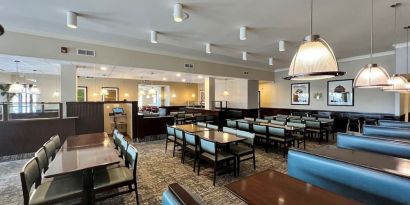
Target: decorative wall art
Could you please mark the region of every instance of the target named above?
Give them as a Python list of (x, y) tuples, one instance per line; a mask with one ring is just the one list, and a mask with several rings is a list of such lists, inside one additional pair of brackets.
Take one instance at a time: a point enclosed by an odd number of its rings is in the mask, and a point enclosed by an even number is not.
[(354, 106), (354, 96), (353, 79), (349, 79), (347, 80), (338, 80), (328, 81), (327, 86), (327, 102), (328, 106)]
[(296, 84), (291, 84), (291, 105), (309, 105), (310, 103), (310, 83), (294, 83)]

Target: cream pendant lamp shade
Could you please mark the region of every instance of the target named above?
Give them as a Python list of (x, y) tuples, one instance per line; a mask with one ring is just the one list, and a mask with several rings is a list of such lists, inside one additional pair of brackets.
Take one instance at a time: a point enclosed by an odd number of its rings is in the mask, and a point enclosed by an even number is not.
[[(392, 84), (389, 86), (383, 87), (383, 91), (398, 92), (402, 92), (407, 90), (406, 88), (406, 84), (408, 83), (407, 79), (402, 76), (401, 76), (397, 74), (393, 74), (388, 81), (389, 84)], [(394, 22), (394, 28), (395, 40), (395, 44), (397, 41), (397, 31), (396, 33), (397, 27), (397, 12), (398, 8), (401, 4), (402, 3), (397, 3), (393, 5), (390, 6), (395, 9), (394, 15), (395, 13)], [(395, 54), (397, 57), (397, 53), (395, 49)]]
[(373, 9), (373, 0), (371, 2), (371, 41), (370, 58), (371, 62), (363, 67), (356, 76), (354, 82), (354, 87), (357, 88), (380, 88), (391, 85), (389, 82), (390, 77), (386, 70), (382, 67), (375, 63), (373, 63)]
[(299, 47), (298, 50), (294, 56), (290, 66), (288, 76), (283, 79), (290, 80), (313, 80), (324, 79), (333, 77), (337, 76), (341, 76), (345, 74), (345, 72), (339, 71), (338, 65), (334, 54), (331, 48), (327, 42), (318, 35), (312, 35), (313, 28), (312, 30), (313, 20), (312, 16), (313, 10), (313, 0), (311, 0), (310, 27), (310, 35), (306, 36), (304, 40)]
[(30, 89), (30, 93), (32, 94), (39, 95), (41, 93), (39, 88), (35, 85), (33, 85)]

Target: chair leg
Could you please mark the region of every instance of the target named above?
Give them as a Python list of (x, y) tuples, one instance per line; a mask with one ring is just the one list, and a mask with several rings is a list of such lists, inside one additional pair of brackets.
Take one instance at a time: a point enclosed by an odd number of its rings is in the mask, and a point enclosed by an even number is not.
[(239, 176), (240, 170), (240, 156), (238, 156), (233, 160), (235, 161), (236, 175), (237, 176)]
[(168, 139), (166, 139), (165, 150), (165, 154), (167, 151)]
[(217, 163), (214, 163), (214, 167), (213, 180), (213, 186), (215, 186), (216, 176), (217, 165), (216, 167)]
[(201, 165), (200, 161), (201, 163), (201, 159), (199, 156), (198, 161), (198, 165), (197, 174), (199, 177), (200, 169), (200, 163)]
[(139, 202), (138, 189), (137, 183), (135, 183), (134, 187), (135, 185), (135, 189), (134, 192), (135, 190), (137, 204), (137, 205), (141, 204)]
[(173, 157), (175, 157), (175, 153), (176, 145), (176, 141), (174, 141), (173, 152)]
[(193, 172), (195, 172), (197, 160), (197, 153), (195, 153), (194, 163), (193, 168)]
[(254, 170), (256, 170), (256, 163), (255, 150), (253, 153), (253, 162)]

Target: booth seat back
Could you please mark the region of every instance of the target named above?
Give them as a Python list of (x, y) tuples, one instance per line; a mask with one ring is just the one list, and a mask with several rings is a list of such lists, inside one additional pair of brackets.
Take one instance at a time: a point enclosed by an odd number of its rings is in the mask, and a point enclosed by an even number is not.
[(174, 184), (170, 184), (165, 192), (163, 192), (162, 197), (162, 205), (183, 205), (187, 204), (192, 205), (199, 205), (204, 203), (195, 195), (189, 192), (177, 183), (172, 183)]
[(399, 141), (391, 140), (384, 138), (369, 136), (363, 135), (359, 136), (345, 133), (337, 133), (337, 147), (342, 148), (355, 150), (359, 150), (378, 153), (397, 157), (410, 159), (410, 141)]
[(363, 135), (374, 136), (385, 137), (402, 138), (406, 139), (410, 139), (410, 129), (402, 128), (384, 127), (380, 126), (368, 125), (364, 125), (363, 128)]
[(410, 204), (410, 179), (391, 174), (385, 173), (359, 166), (311, 154), (294, 149), (290, 149), (288, 155), (288, 175), (330, 191), (334, 192), (342, 196), (353, 199), (362, 203), (367, 204), (381, 205), (390, 204)]
[(388, 127), (392, 127), (405, 128), (410, 129), (410, 122), (406, 122), (390, 120), (379, 120), (378, 122), (379, 126)]

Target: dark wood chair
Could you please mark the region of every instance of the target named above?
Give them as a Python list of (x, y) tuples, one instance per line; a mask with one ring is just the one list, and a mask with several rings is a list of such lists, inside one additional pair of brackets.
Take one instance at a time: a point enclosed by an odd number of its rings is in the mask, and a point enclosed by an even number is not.
[(237, 122), (233, 120), (228, 120), (230, 119), (226, 120), (227, 124), (227, 127), (235, 129), (237, 129)]
[(229, 152), (235, 156), (236, 158), (237, 166), (236, 164), (237, 170), (237, 175), (239, 175), (240, 167), (240, 162), (252, 159), (253, 161), (253, 165), (254, 169), (256, 169), (255, 148), (255, 144), (254, 146), (255, 140), (255, 133), (252, 133), (244, 131), (238, 131), (237, 134), (238, 137), (244, 138), (247, 140), (241, 141), (237, 144), (234, 144), (230, 146), (230, 148)]
[(293, 144), (294, 138), (295, 137), (289, 136), (289, 132), (286, 132), (284, 128), (270, 127), (268, 127), (268, 136), (267, 145), (268, 147), (271, 142), (274, 142), (275, 144), (279, 144), (283, 145), (283, 156), (285, 157), (287, 153), (289, 147)]
[(191, 133), (186, 133), (185, 131), (184, 135), (184, 139), (183, 154), (183, 158), (182, 160), (184, 164), (185, 162), (185, 157), (187, 153), (190, 153), (194, 155), (193, 171), (195, 171), (196, 165), (198, 159), (199, 147), (198, 149), (199, 144), (198, 141), (197, 136)]
[(267, 143), (268, 141), (268, 131), (267, 126), (254, 124), (253, 127), (253, 131), (254, 131), (257, 142), (261, 143), (264, 142), (265, 152), (268, 152), (269, 144)]
[(167, 126), (167, 135), (165, 145), (165, 153), (167, 150), (168, 142), (172, 142), (175, 143), (175, 128), (168, 125)]
[(302, 123), (300, 123), (288, 122), (287, 125), (293, 127), (298, 128), (298, 130), (292, 132), (292, 136), (295, 138), (295, 142), (298, 149), (301, 143), (302, 144), (303, 142), (304, 148), (305, 150), (306, 148), (306, 125)]
[(251, 131), (251, 125), (247, 122), (243, 122), (239, 121), (241, 122), (237, 122), (238, 130), (249, 131)]
[[(184, 144), (184, 132), (182, 130), (176, 129), (175, 130), (175, 138), (173, 150), (173, 156), (175, 156), (176, 147), (180, 147), (183, 148)], [(183, 163), (183, 149), (181, 149), (182, 153), (181, 158), (181, 163)]]
[(314, 137), (312, 136), (316, 134), (319, 136), (319, 145), (322, 141), (325, 133), (326, 139), (327, 142), (328, 140), (328, 130), (324, 129), (323, 124), (318, 120), (305, 120), (306, 128), (306, 132), (308, 132), (310, 137)]

